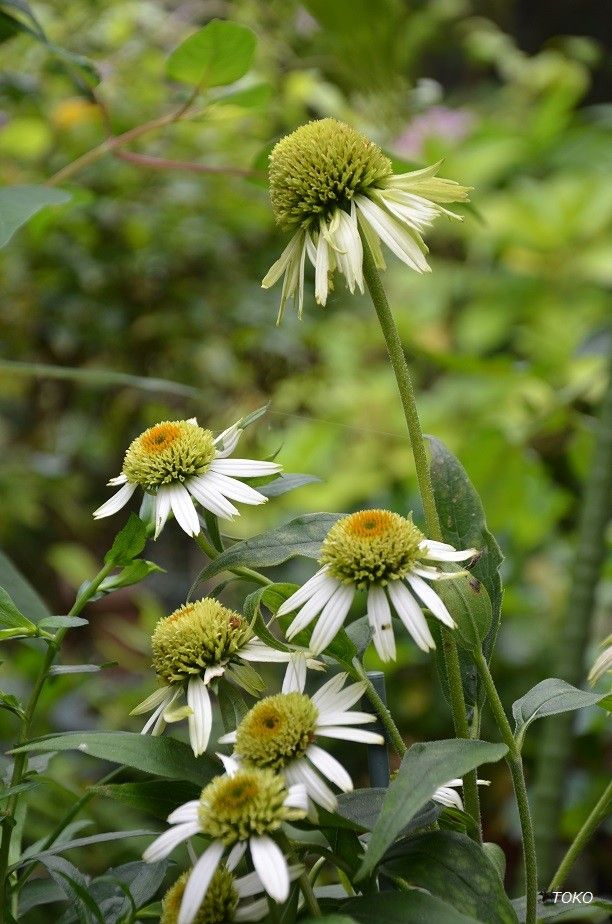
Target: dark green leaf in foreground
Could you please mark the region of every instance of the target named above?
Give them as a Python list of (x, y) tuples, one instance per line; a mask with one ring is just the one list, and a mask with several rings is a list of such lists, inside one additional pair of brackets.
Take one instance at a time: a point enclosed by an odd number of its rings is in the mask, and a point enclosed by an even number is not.
[(460, 912), (434, 895), (415, 889), (404, 892), (385, 892), (351, 899), (340, 907), (341, 913), (349, 915), (360, 924), (479, 924), (478, 919)]
[(391, 784), (384, 800), (380, 816), (373, 830), (359, 875), (360, 879), (372, 873), (389, 847), (414, 816), (432, 797), (439, 786), (456, 777), (462, 777), (469, 771), (483, 763), (496, 762), (507, 753), (507, 746), (476, 740), (450, 739), (441, 741), (413, 744), (404, 755), (397, 777)]
[(549, 678), (540, 682), (522, 697), (513, 703), (512, 710), (516, 724), (515, 735), (520, 742), (528, 726), (537, 719), (576, 710), (585, 707), (595, 705), (606, 698), (607, 694), (596, 693), (579, 689), (558, 678)]
[[(610, 921), (610, 916), (612, 912), (612, 902), (603, 898), (595, 896), (592, 902), (587, 903), (581, 902), (573, 902), (563, 903), (560, 899), (556, 902), (544, 902), (538, 896), (537, 909), (537, 920), (549, 922), (563, 922), (567, 924), (571, 922), (592, 922), (592, 924), (602, 924)], [(517, 913), (519, 922), (523, 923), (526, 918), (526, 900), (523, 896), (512, 900), (512, 905)]]
[(0, 188), (0, 248), (7, 244), (17, 229), (45, 206), (63, 204), (70, 200), (70, 194), (62, 190), (43, 186), (17, 186)]
[(221, 770), (217, 761), (206, 754), (196, 758), (190, 747), (183, 742), (166, 737), (156, 737), (127, 732), (71, 732), (64, 734), (47, 736), (15, 748), (13, 752), (43, 753), (76, 750), (93, 757), (128, 766), (144, 772), (177, 780), (187, 780), (202, 786)]
[[(372, 831), (380, 815), (387, 792), (387, 788), (368, 788), (366, 789), (357, 789), (349, 793), (341, 793), (338, 798), (338, 806), (336, 814), (343, 818), (352, 822), (363, 831)], [(439, 814), (439, 809), (434, 803), (429, 803), (415, 813), (405, 828), (399, 833), (403, 835), (433, 823)]]
[(207, 88), (230, 84), (242, 77), (250, 68), (256, 45), (256, 38), (251, 30), (237, 23), (215, 19), (183, 41), (170, 55), (167, 62), (167, 73), (172, 79), (203, 88)]
[(336, 513), (312, 513), (300, 516), (281, 526), (247, 540), (236, 543), (208, 564), (198, 577), (198, 582), (210, 579), (221, 572), (230, 568), (247, 565), (256, 568), (277, 566), (296, 556), (302, 556), (316, 559), (320, 552), (320, 547), (331, 526), (343, 515)]
[(92, 787), (93, 791), (100, 795), (112, 798), (141, 812), (152, 815), (165, 820), (172, 811), (185, 802), (199, 798), (202, 787), (193, 783), (181, 781), (174, 781), (170, 787), (166, 781), (146, 781), (102, 785)]
[(465, 835), (456, 832), (440, 831), (419, 833), (392, 850), (383, 863), (384, 871), (441, 898), (459, 911), (487, 924), (516, 924), (517, 916), (505, 892), (497, 870), (490, 861), (480, 845)]
[(132, 513), (126, 524), (116, 536), (110, 549), (105, 556), (105, 563), (126, 566), (143, 550), (147, 540), (147, 526), (139, 517)]

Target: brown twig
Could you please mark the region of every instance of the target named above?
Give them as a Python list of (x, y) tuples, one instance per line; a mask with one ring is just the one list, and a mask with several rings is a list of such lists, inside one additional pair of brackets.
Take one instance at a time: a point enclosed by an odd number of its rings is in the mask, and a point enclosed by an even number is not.
[(255, 176), (261, 172), (256, 170), (231, 166), (214, 166), (194, 162), (180, 161), (127, 151), (119, 149), (113, 151), (114, 156), (122, 160), (133, 163), (146, 168), (156, 170), (180, 170), (197, 173), (208, 174), (224, 174), (244, 177)]

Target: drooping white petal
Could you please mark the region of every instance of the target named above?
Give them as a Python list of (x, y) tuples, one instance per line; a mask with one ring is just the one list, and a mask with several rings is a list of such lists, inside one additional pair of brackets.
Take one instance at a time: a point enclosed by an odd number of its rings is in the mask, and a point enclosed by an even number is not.
[(311, 597), (315, 591), (325, 584), (327, 576), (327, 568), (325, 565), (293, 594), (282, 603), (278, 610), (278, 616), (283, 616), (297, 609)]
[(278, 463), (267, 461), (232, 458), (226, 459), (216, 459), (211, 463), (209, 471), (235, 477), (261, 477), (276, 474), (282, 471), (282, 466)]
[(281, 254), (279, 258), (268, 271), (261, 283), (262, 288), (269, 288), (274, 285), (298, 257), (302, 244), (303, 232), (298, 231), (291, 239)]
[(141, 735), (147, 735), (152, 729), (152, 733), (155, 737), (164, 730), (166, 724), (163, 718), (163, 714), (171, 698), (170, 694), (163, 702), (156, 707), (143, 727), (141, 731)]
[(159, 488), (155, 498), (155, 519), (156, 527), (154, 537), (156, 540), (165, 524), (171, 509), (171, 497), (169, 493), (168, 486), (163, 486)]
[(301, 758), (293, 762), (284, 770), (286, 778), (296, 782), (302, 783), (308, 795), (312, 801), (329, 811), (335, 811), (337, 804), (337, 798), (333, 792), (320, 777), (314, 768), (310, 766), (304, 758)]
[(156, 862), (168, 856), (175, 848), (179, 844), (200, 831), (200, 827), (199, 822), (187, 822), (173, 826), (164, 832), (155, 840), (148, 847), (143, 854), (143, 859), (147, 862)]
[(225, 847), (222, 842), (215, 839), (200, 857), (193, 868), (186, 884), (176, 924), (191, 924), (198, 911), (219, 863)]
[(112, 478), (107, 482), (107, 486), (116, 486), (124, 484), (127, 482), (127, 476), (122, 471), (119, 475)]
[(301, 809), (301, 810), (306, 811), (308, 807), (308, 797), (305, 785), (300, 782), (294, 783), (289, 786), (288, 791), (283, 803), (285, 807)]
[[(340, 672), (333, 676), (327, 681), (315, 692), (311, 698), (320, 713), (327, 708), (335, 708), (336, 698), (343, 686), (348, 676), (346, 672)], [(362, 682), (362, 689), (365, 690), (366, 685)]]
[(355, 587), (351, 584), (347, 585), (341, 584), (325, 606), (318, 619), (309, 642), (309, 647), (313, 654), (319, 654), (327, 648), (342, 626), (352, 604), (355, 593)]
[(349, 290), (353, 294), (356, 285), (363, 294), (363, 250), (358, 228), (354, 202), (351, 206), (351, 213), (348, 214), (342, 210), (338, 209), (338, 226), (334, 236), (337, 249), (336, 257), (339, 271), (345, 276)]
[(188, 822), (193, 822), (198, 821), (198, 814), (199, 800), (191, 800), (178, 807), (168, 816), (167, 821), (171, 824), (178, 824)]
[(297, 692), (303, 693), (305, 686), (307, 669), (305, 653), (298, 651), (289, 658), (283, 681), (282, 688), (282, 693)]
[(97, 519), (112, 515), (121, 509), (129, 500), (136, 489), (137, 485), (135, 484), (126, 483), (108, 500), (93, 512), (93, 517)]
[(433, 615), (450, 628), (455, 628), (456, 624), (443, 602), (436, 592), (420, 577), (412, 574), (408, 574), (407, 579), (414, 591), (425, 605), (429, 608)]
[(350, 792), (353, 788), (353, 784), (349, 774), (338, 760), (326, 751), (316, 745), (312, 744), (307, 747), (306, 754), (308, 759), (323, 776), (324, 778), (328, 779), (344, 792)]
[(375, 203), (364, 196), (357, 196), (354, 201), (364, 220), (368, 222), (376, 233), (395, 255), (411, 268), (420, 273), (429, 272), (430, 269), (422, 252), (412, 233)]
[[(325, 306), (328, 294), (329, 265), (328, 244), (322, 231), (320, 231), (318, 238), (314, 263), (315, 269), (315, 299), (318, 304)], [(324, 224), (323, 218), (319, 224)]]
[(398, 580), (390, 582), (387, 589), (392, 602), (401, 620), (419, 648), (425, 652), (435, 648), (435, 643), (421, 609), (418, 604), (402, 581)]
[(253, 638), (237, 652), (238, 656), (245, 661), (279, 663), (284, 663), (290, 660), (292, 656), (292, 652), (286, 652), (270, 647), (257, 638)]
[(170, 499), (171, 507), (177, 522), (186, 534), (193, 537), (199, 534), (200, 530), (200, 525), (197, 513), (189, 493), (184, 485), (176, 483), (167, 486), (166, 491)]
[(240, 898), (244, 898), (249, 897), (263, 891), (263, 886), (257, 872), (251, 872), (234, 880), (234, 886)]
[[(216, 751), (216, 756), (220, 759), (223, 764), (225, 771), (228, 776), (234, 776), (236, 772), (240, 769), (240, 763), (232, 756), (223, 755), (222, 753)], [(219, 743), (229, 743), (222, 740), (224, 739), (219, 739)]]
[(197, 501), (204, 507), (217, 516), (227, 519), (231, 519), (235, 516), (239, 515), (237, 508), (209, 483), (209, 472), (204, 475), (194, 477), (190, 479), (185, 483), (188, 490)]
[(389, 604), (384, 590), (380, 586), (372, 585), (368, 591), (367, 602), (367, 611), (368, 621), (373, 633), (373, 641), (377, 652), (382, 661), (387, 662), (396, 658), (396, 648)]
[(269, 836), (250, 836), (250, 848), (253, 864), (267, 893), (276, 901), (280, 903), (286, 901), (289, 893), (289, 874), (286, 859), (277, 844)]
[(261, 898), (247, 904), (239, 904), (235, 910), (233, 920), (237, 922), (256, 922), (260, 921), (267, 916), (269, 909), (267, 898)]
[(154, 709), (162, 703), (167, 701), (173, 692), (171, 685), (164, 685), (157, 689), (133, 709), (129, 712), (129, 716), (142, 714), (150, 711)]
[(212, 707), (207, 685), (197, 676), (190, 678), (187, 689), (187, 701), (193, 713), (188, 717), (189, 733), (190, 741), (194, 755), (197, 757), (205, 751), (209, 740), (212, 727)]
[(204, 673), (203, 681), (207, 686), (213, 678), (221, 676), (225, 673), (226, 662), (222, 664), (213, 665), (206, 667)]
[(209, 471), (205, 476), (209, 485), (213, 486), (224, 496), (243, 503), (253, 505), (259, 505), (267, 502), (268, 498), (248, 485), (242, 482), (223, 474), (213, 471)]
[(330, 688), (328, 692), (323, 693), (325, 687), (321, 687), (312, 698), (319, 711), (319, 722), (325, 722), (328, 715), (332, 712), (344, 711), (354, 705), (357, 701), (364, 693), (367, 685), (363, 681), (359, 681), (337, 690)]
[[(225, 864), (229, 871), (233, 871), (237, 866), (246, 852), (247, 844), (245, 841), (238, 841), (231, 849), (226, 859)], [(259, 891), (261, 891), (260, 887)]]
[(216, 458), (224, 458), (232, 453), (236, 447), (243, 431), (237, 424), (234, 424), (225, 430), (214, 439), (214, 443), (216, 447)]
[(463, 802), (458, 792), (454, 789), (447, 786), (442, 786), (435, 791), (432, 797), (432, 800), (446, 806), (454, 806), (463, 811)]
[[(321, 613), (338, 590), (343, 587), (336, 579), (325, 575), (325, 580), (322, 585), (318, 588), (302, 607), (292, 621), (286, 632), (286, 637), (290, 640), (310, 623), (317, 616)], [(316, 654), (313, 647), (311, 642), (309, 646), (312, 652)]]

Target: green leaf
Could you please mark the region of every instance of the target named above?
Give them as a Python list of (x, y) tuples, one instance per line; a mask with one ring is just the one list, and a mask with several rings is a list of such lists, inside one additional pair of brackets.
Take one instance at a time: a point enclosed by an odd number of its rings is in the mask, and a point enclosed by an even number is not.
[(66, 191), (43, 186), (27, 186), (3, 187), (0, 191), (0, 247), (5, 246), (19, 227), (40, 210), (50, 205), (58, 205), (66, 203), (72, 197)]
[(139, 517), (132, 513), (126, 524), (116, 536), (110, 549), (106, 554), (104, 559), (105, 563), (120, 566), (128, 565), (144, 549), (147, 539), (147, 527)]
[(64, 893), (66, 899), (72, 904), (81, 924), (90, 924), (93, 920), (104, 924), (104, 918), (97, 904), (88, 893), (88, 880), (73, 864), (63, 858), (55, 856), (49, 856), (40, 860), (48, 870), (55, 883)]
[(0, 707), (12, 712), (22, 720), (24, 717), (24, 713), (21, 702), (12, 694), (10, 694), (0, 691)]
[[(341, 793), (338, 798), (337, 815), (352, 822), (362, 833), (373, 829), (380, 815), (388, 789), (384, 788), (369, 788), (365, 789), (357, 789), (349, 793)], [(431, 824), (436, 820), (440, 810), (434, 803), (426, 803), (422, 808), (418, 810), (401, 831), (399, 836), (404, 836), (409, 833)]]
[(150, 781), (100, 785), (91, 787), (91, 791), (103, 796), (112, 798), (139, 811), (165, 820), (172, 811), (185, 802), (199, 798), (202, 787), (186, 781), (174, 781), (171, 787), (166, 781)]
[(208, 564), (198, 577), (198, 582), (208, 580), (222, 571), (243, 565), (259, 568), (279, 565), (296, 556), (302, 556), (316, 559), (320, 552), (320, 547), (331, 526), (344, 514), (330, 513), (313, 513), (300, 516), (281, 526), (247, 540), (236, 543)]
[(220, 764), (206, 753), (197, 758), (185, 743), (166, 737), (156, 737), (127, 732), (70, 732), (65, 734), (45, 736), (15, 748), (12, 753), (27, 752), (43, 753), (76, 750), (97, 758), (128, 766), (146, 773), (177, 780), (187, 780), (202, 786), (220, 772)]
[(329, 915), (325, 915), (321, 917), (314, 918), (310, 917), (302, 921), (301, 924), (355, 924), (355, 919), (342, 914), (333, 914)]
[(41, 784), (37, 781), (33, 781), (31, 782), (24, 782), (0, 791), (0, 803), (19, 793), (27, 791), (36, 788)]
[(0, 584), (10, 596), (14, 604), (20, 612), (26, 613), (32, 621), (37, 622), (42, 618), (49, 617), (53, 615), (39, 595), (7, 557), (0, 550)]
[(38, 624), (39, 628), (49, 629), (64, 628), (73, 628), (80, 627), (84, 625), (88, 625), (88, 620), (80, 617), (74, 617), (58, 615), (58, 616), (45, 617), (44, 619), (40, 620)]
[(497, 870), (491, 863), (482, 848), (466, 835), (449, 831), (434, 831), (415, 835), (391, 852), (383, 862), (383, 872), (398, 877), (441, 898), (459, 911), (487, 924), (516, 924), (517, 916), (505, 892)]
[(504, 882), (506, 870), (506, 857), (504, 851), (497, 843), (491, 842), (484, 842), (482, 846), (489, 860), (493, 865), (497, 872), (502, 883)]
[(232, 684), (220, 681), (217, 695), (223, 723), (226, 733), (235, 730), (249, 710), (247, 704), (241, 695)]
[[(536, 909), (537, 921), (564, 922), (592, 922), (596, 924), (600, 922), (609, 922), (612, 909), (612, 903), (608, 900), (596, 897), (589, 903), (562, 903), (560, 899), (556, 902), (543, 902), (539, 896)], [(526, 921), (526, 897), (522, 897), (512, 900), (512, 904), (521, 923)]]
[(492, 611), (491, 602), (485, 587), (477, 580), (466, 575), (463, 575), (451, 580), (440, 580), (436, 582), (435, 591), (443, 601), (457, 624), (455, 632), (457, 640), (463, 647), (469, 650), (479, 650), (486, 637), (492, 623)]
[(46, 858), (54, 856), (65, 851), (118, 840), (125, 838), (154, 836), (157, 832), (144, 829), (125, 831), (112, 831), (66, 841), (58, 841), (51, 847), (38, 853), (29, 853), (20, 860), (14, 867), (19, 867), (32, 862), (45, 862)]
[(36, 632), (36, 625), (29, 619), (21, 613), (5, 589), (0, 586), (0, 625), (15, 628), (23, 628)]
[(254, 33), (249, 29), (236, 23), (214, 19), (197, 32), (186, 39), (172, 52), (167, 61), (167, 73), (170, 78), (204, 89), (233, 83), (243, 76), (249, 69), (255, 52), (256, 40)]
[(576, 710), (585, 707), (595, 705), (606, 698), (607, 694), (602, 694), (581, 690), (557, 678), (549, 678), (540, 682), (522, 697), (513, 703), (512, 710), (516, 724), (515, 729), (515, 736), (520, 744), (529, 725), (537, 719)]
[(477, 924), (478, 919), (461, 913), (452, 906), (425, 892), (414, 889), (406, 892), (384, 892), (351, 899), (341, 906), (341, 913), (345, 912), (361, 924), (435, 924)]
[[(486, 518), (482, 503), (463, 466), (441, 441), (428, 435), (431, 475), (435, 501), (444, 540), (459, 549), (475, 548), (481, 552), (479, 560), (470, 569), (470, 574), (484, 586), (491, 604), (491, 625), (481, 645), (486, 658), (490, 660), (500, 623), (503, 591), (499, 570), (503, 557), (497, 541), (487, 527)], [(484, 693), (480, 684), (471, 657), (460, 651), (460, 659), (467, 705), (482, 704)], [(447, 683), (441, 648), (438, 644), (437, 658), (443, 686), (447, 692)]]
[(270, 482), (257, 487), (258, 492), (269, 498), (281, 496), (291, 491), (309, 484), (320, 483), (321, 479), (307, 474), (292, 473), (285, 475), (281, 475)]
[(28, 911), (35, 907), (64, 900), (65, 896), (64, 890), (59, 887), (53, 880), (41, 878), (27, 881), (19, 895), (18, 914), (18, 918), (24, 917)]
[(99, 591), (103, 593), (109, 593), (123, 587), (131, 586), (142, 581), (150, 574), (156, 572), (162, 572), (165, 570), (153, 562), (142, 559), (136, 559), (127, 565), (116, 575), (111, 575), (102, 581), (99, 587)]
[(360, 879), (373, 872), (380, 860), (402, 830), (414, 816), (433, 796), (437, 788), (455, 777), (461, 777), (481, 764), (500, 760), (507, 752), (508, 748), (502, 744), (495, 744), (477, 740), (451, 739), (433, 742), (413, 744), (403, 757), (397, 777), (391, 784), (384, 800), (380, 816), (373, 830), (359, 875)]

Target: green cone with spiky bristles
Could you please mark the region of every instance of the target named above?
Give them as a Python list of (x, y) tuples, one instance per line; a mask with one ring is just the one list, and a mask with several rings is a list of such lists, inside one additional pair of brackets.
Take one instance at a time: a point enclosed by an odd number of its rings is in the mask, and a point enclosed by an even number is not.
[(281, 771), (288, 763), (303, 756), (314, 737), (318, 711), (308, 696), (297, 692), (290, 692), (268, 697), (255, 705), (244, 718), (237, 729), (235, 751), (238, 756), (248, 764)]
[(425, 536), (410, 520), (390, 511), (373, 509), (358, 512), (342, 518), (331, 528), (323, 542), (319, 562), (328, 567), (330, 575), (347, 584), (352, 584), (364, 590), (374, 583), (384, 586), (389, 582), (403, 578), (411, 569), (419, 557), (419, 546)]
[(202, 832), (230, 846), (238, 841), (246, 840), (252, 835), (265, 835), (278, 829), (283, 822), (304, 817), (305, 812), (300, 809), (289, 808), (284, 805), (288, 792), (282, 777), (267, 769), (245, 768), (237, 771), (234, 775), (214, 778), (203, 790), (200, 798), (199, 819)]
[(222, 665), (251, 638), (253, 634), (248, 624), (238, 613), (223, 606), (217, 599), (205, 598), (198, 601), (184, 605), (167, 617), (159, 619), (152, 636), (153, 667), (158, 675), (167, 683), (178, 682), (202, 673), (208, 667)]
[(215, 448), (213, 435), (210, 430), (203, 429), (193, 422), (183, 420), (179, 421), (164, 421), (150, 428), (132, 441), (125, 454), (123, 466), (123, 473), (131, 484), (138, 484), (147, 491), (152, 492), (162, 485), (177, 482), (183, 482), (188, 478), (206, 473), (215, 456)]
[[(198, 911), (192, 920), (192, 924), (230, 924), (233, 920), (239, 897), (234, 885), (234, 876), (224, 867), (220, 865), (215, 872)], [(162, 901), (162, 913), (160, 919), (160, 924), (177, 924), (179, 912), (189, 873), (185, 872), (166, 892)]]
[(271, 153), (269, 162), (270, 196), (276, 218), (280, 226), (289, 231), (300, 226), (306, 228), (339, 207), (346, 211), (355, 195), (382, 184), (392, 173), (392, 164), (377, 145), (344, 123), (332, 118), (327, 118), (305, 124), (278, 142)]

